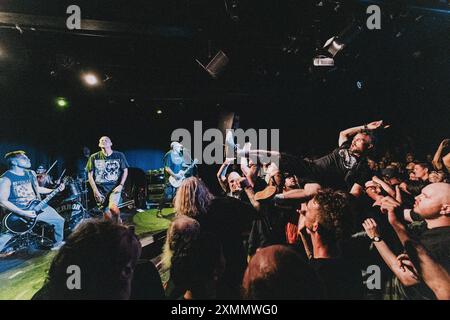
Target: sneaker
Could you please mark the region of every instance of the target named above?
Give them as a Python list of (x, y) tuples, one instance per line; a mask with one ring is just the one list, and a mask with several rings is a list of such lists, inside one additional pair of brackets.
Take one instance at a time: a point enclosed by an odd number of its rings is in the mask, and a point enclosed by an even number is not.
[(227, 131), (225, 139), (225, 148), (226, 146), (225, 153), (226, 157), (234, 157), (237, 146), (234, 142), (233, 134), (232, 131)]
[(156, 217), (161, 218), (163, 218), (162, 213), (161, 209), (160, 211), (159, 209), (156, 214)]

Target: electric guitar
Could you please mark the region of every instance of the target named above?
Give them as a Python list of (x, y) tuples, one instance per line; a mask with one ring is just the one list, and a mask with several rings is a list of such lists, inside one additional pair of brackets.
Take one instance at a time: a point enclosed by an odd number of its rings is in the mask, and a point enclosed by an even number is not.
[(181, 184), (186, 178), (186, 173), (190, 171), (198, 162), (198, 159), (194, 159), (192, 163), (187, 169), (178, 171), (178, 175), (181, 177), (177, 178), (172, 176), (169, 177), (169, 182), (174, 188), (178, 188)]
[[(23, 234), (29, 232), (36, 224), (37, 220), (37, 216), (42, 213), (43, 209), (52, 198), (61, 191), (63, 190), (61, 183), (57, 188), (48, 195), (44, 200), (40, 200), (36, 199), (31, 201), (23, 210), (30, 211), (34, 211), (36, 215), (34, 218), (24, 217), (16, 213), (11, 211), (7, 212), (3, 220), (3, 225), (11, 232), (17, 234)], [(68, 177), (63, 179), (63, 184), (67, 183)]]

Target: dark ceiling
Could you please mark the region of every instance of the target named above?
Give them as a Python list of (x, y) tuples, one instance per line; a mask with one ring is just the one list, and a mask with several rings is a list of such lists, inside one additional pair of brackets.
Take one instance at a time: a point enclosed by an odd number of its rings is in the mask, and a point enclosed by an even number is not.
[[(219, 111), (226, 109), (237, 111), (241, 116), (242, 124), (247, 127), (280, 128), (297, 143), (303, 142), (306, 146), (317, 137), (317, 128), (321, 128), (328, 144), (340, 128), (381, 117), (396, 123), (399, 131), (438, 139), (448, 127), (450, 94), (449, 70), (450, 12), (448, 5), (442, 1), (338, 1), (258, 0), (236, 1), (194, 0), (128, 1), (2, 0), (0, 5), (0, 94), (3, 123), (1, 133), (6, 140), (18, 136), (44, 144), (64, 145), (66, 140), (49, 138), (53, 132), (78, 144), (101, 133), (118, 131), (135, 143), (151, 137), (152, 143), (164, 145), (171, 130), (180, 126), (189, 127), (194, 119), (201, 119), (211, 126), (217, 125)], [(340, 33), (350, 25), (361, 26), (362, 30), (337, 57), (334, 68), (313, 67), (312, 59), (327, 39)], [(230, 61), (222, 75), (214, 81), (197, 63), (196, 58), (205, 65), (218, 50), (224, 50)], [(65, 30), (66, 8), (72, 4), (80, 5), (82, 18), (89, 22), (76, 31)], [(382, 10), (382, 29), (373, 31), (365, 29), (366, 9), (370, 3), (378, 3)], [(88, 88), (79, 80), (82, 71), (94, 71), (104, 80), (99, 88)], [(69, 109), (63, 112), (55, 109), (53, 101), (60, 95), (69, 100)], [(17, 123), (31, 124), (31, 130), (18, 129)], [(164, 107), (164, 113), (158, 117), (154, 111)], [(303, 129), (300, 139), (295, 133)]]

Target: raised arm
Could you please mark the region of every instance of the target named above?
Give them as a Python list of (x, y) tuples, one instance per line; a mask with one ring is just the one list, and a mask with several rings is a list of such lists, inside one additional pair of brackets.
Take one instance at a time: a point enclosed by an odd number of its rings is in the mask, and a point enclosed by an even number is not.
[(442, 170), (443, 168), (442, 157), (442, 153), (445, 147), (446, 147), (449, 145), (450, 139), (444, 139), (439, 145), (436, 151), (432, 161), (433, 167), (437, 170)]
[(217, 173), (217, 177), (219, 184), (224, 192), (227, 192), (226, 177), (226, 173), (227, 169), (232, 161), (234, 161), (234, 159), (229, 159), (227, 158), (224, 162), (219, 169)]
[(396, 193), (394, 189), (387, 183), (378, 177), (376, 176), (375, 175), (372, 179), (372, 181), (379, 184), (388, 195), (392, 197), (396, 197)]
[(411, 239), (404, 225), (398, 220), (396, 212), (397, 210), (401, 210), (399, 203), (390, 197), (385, 197), (382, 201), (382, 210), (388, 214), (388, 219), (390, 223), (407, 252), (406, 260), (413, 260), (409, 263), (403, 259), (398, 259), (400, 268), (405, 269), (405, 266), (419, 270), (418, 273), (426, 284), (435, 294), (438, 299), (446, 300), (450, 299), (450, 276), (446, 270), (439, 263), (432, 259), (423, 245)]
[[(375, 130), (379, 128), (379, 127), (383, 125), (383, 120), (378, 120), (380, 121), (375, 121), (368, 124), (363, 125), (346, 129), (340, 132), (339, 135), (338, 145), (340, 146), (345, 142), (352, 136), (363, 130)], [(385, 129), (389, 126), (384, 126)]]
[[(416, 275), (412, 272), (406, 269), (401, 267), (398, 262), (397, 256), (393, 253), (387, 244), (382, 239), (381, 241), (373, 242), (380, 255), (386, 264), (400, 281), (403, 285), (407, 286), (411, 286), (420, 282)], [(363, 226), (368, 236), (372, 239), (376, 237), (380, 237), (380, 233), (377, 226), (375, 220), (371, 219), (366, 219), (363, 224)]]

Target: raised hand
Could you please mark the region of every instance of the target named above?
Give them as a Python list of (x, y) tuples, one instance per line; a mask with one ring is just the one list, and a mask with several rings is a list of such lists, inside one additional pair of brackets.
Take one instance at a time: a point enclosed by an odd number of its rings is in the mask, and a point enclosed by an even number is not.
[(404, 253), (397, 256), (397, 262), (400, 269), (404, 272), (406, 272), (410, 274), (414, 279), (419, 280), (419, 274), (417, 270), (407, 254)]
[(377, 225), (374, 219), (369, 218), (364, 221), (362, 225), (366, 232), (369, 238), (372, 239), (375, 237), (380, 237), (380, 233), (377, 227)]
[(391, 197), (388, 196), (381, 199), (381, 210), (382, 212), (387, 214), (388, 215), (388, 219), (391, 224), (398, 223), (399, 223), (399, 221), (396, 215), (396, 211), (400, 209), (401, 207), (401, 203)]
[(389, 127), (391, 125), (385, 125), (383, 126), (383, 120), (378, 120), (380, 121), (375, 121), (368, 124), (367, 123), (367, 128), (371, 130), (375, 130), (381, 127), (382, 126), (384, 127), (381, 128), (385, 129)]

